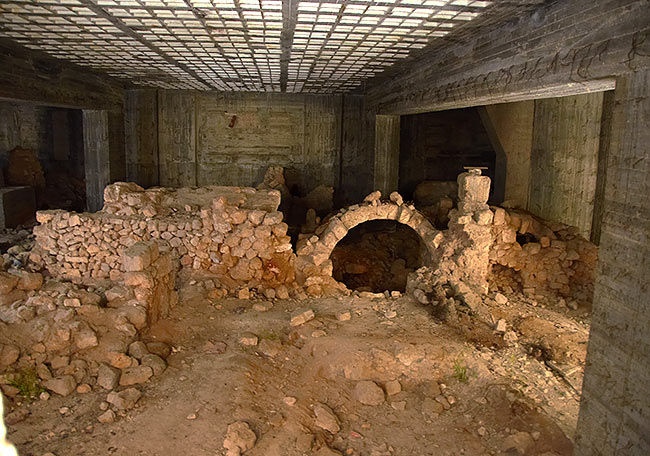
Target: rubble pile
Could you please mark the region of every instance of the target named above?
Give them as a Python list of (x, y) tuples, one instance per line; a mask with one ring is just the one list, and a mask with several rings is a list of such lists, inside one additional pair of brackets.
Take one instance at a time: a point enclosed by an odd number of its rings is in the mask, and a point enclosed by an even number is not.
[(31, 257), (35, 263), (44, 265), (54, 277), (85, 280), (108, 278), (119, 281), (124, 273), (120, 261), (123, 250), (137, 242), (153, 240), (159, 242), (161, 252), (169, 252), (184, 268), (211, 274), (219, 281), (214, 297), (221, 297), (244, 288), (295, 288), (293, 267), (294, 255), (282, 213), (277, 211), (281, 194), (276, 190), (259, 190), (235, 187), (208, 187), (197, 189), (175, 189), (157, 188), (145, 190), (134, 184), (117, 183), (105, 187), (105, 207), (97, 214), (79, 214), (62, 211), (39, 211), (36, 219), (42, 224), (34, 228), (37, 245)]
[(487, 319), (489, 314), (483, 303), (483, 297), (488, 290), (487, 278), (489, 270), (489, 251), (492, 240), (493, 213), (487, 204), (491, 180), (486, 176), (482, 176), (480, 170), (471, 170), (458, 176), (458, 208), (450, 211), (449, 229), (445, 231), (442, 241), (434, 252), (432, 264), (419, 269), (409, 277), (406, 291), (422, 304), (437, 306), (436, 313), (443, 319), (454, 317), (457, 307), (464, 307)]
[[(500, 290), (510, 291), (513, 287), (530, 295), (541, 295), (552, 294), (587, 302), (591, 302), (598, 253), (597, 246), (580, 236), (578, 228), (558, 223), (546, 222), (524, 211), (512, 209), (494, 208), (494, 222), (492, 230), (494, 241), (489, 252), (490, 262), (493, 266), (491, 279)], [(515, 273), (503, 272), (505, 267)]]
[[(16, 270), (0, 273), (0, 375), (0, 388), (6, 396), (29, 395), (47, 391), (65, 396), (74, 392), (83, 393), (96, 389), (114, 390), (119, 386), (130, 386), (144, 382), (154, 375), (160, 374), (166, 367), (165, 359), (170, 353), (169, 347), (156, 341), (146, 344), (140, 340), (143, 331), (160, 318), (167, 316), (170, 307), (176, 303), (177, 295), (173, 288), (176, 273), (170, 254), (161, 254), (155, 243), (137, 243), (124, 251), (122, 261), (125, 272), (123, 282), (106, 282), (89, 287), (57, 279), (44, 280), (42, 274)], [(26, 382), (31, 376), (39, 382), (43, 389), (35, 385), (26, 391)], [(114, 392), (118, 397), (123, 392)]]
[(437, 228), (442, 230), (448, 227), (450, 211), (455, 207), (457, 201), (458, 189), (458, 184), (454, 181), (422, 181), (416, 188), (413, 195), (414, 203), (417, 209), (421, 211)]
[(8, 164), (6, 170), (6, 183), (11, 186), (29, 186), (42, 189), (45, 185), (45, 179), (43, 169), (39, 160), (35, 152), (29, 149), (25, 149), (20, 147), (16, 147), (9, 152)]
[(35, 243), (35, 239), (32, 230), (32, 226), (19, 226), (16, 228), (6, 228), (0, 231), (0, 252), (2, 252), (4, 269), (22, 267), (28, 263), (30, 253)]

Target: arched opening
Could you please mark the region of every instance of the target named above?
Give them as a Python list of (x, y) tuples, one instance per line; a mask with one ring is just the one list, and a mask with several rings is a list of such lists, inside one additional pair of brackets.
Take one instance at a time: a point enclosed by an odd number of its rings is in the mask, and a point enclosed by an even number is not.
[(337, 243), (330, 257), (333, 264), (333, 277), (338, 281), (345, 284), (349, 289), (360, 291), (383, 292), (387, 290), (404, 292), (408, 274), (423, 265), (426, 253), (426, 249), (419, 235), (410, 227), (392, 220), (372, 220), (360, 224), (350, 230), (346, 236)]

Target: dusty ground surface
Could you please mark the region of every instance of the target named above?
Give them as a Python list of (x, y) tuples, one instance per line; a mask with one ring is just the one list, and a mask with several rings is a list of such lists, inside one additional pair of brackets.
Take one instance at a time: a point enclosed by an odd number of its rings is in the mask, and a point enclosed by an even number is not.
[[(56, 455), (226, 455), (223, 443), (228, 424), (245, 420), (257, 436), (256, 445), (244, 454), (254, 456), (326, 454), (326, 446), (345, 455), (372, 456), (395, 455), (486, 455), (491, 454), (570, 455), (579, 404), (576, 390), (580, 386), (588, 329), (581, 310), (572, 311), (552, 303), (541, 303), (513, 293), (496, 317), (508, 320), (507, 345), (496, 331), (477, 338), (435, 321), (427, 309), (407, 297), (389, 298), (351, 297), (312, 299), (302, 301), (208, 300), (204, 288), (187, 286), (171, 318), (154, 327), (148, 338), (170, 342), (174, 348), (166, 372), (138, 388), (144, 393), (137, 406), (107, 425), (97, 421), (107, 392), (102, 390), (22, 404), (30, 412), (23, 421), (9, 427), (8, 435), (23, 456), (52, 453)], [(402, 391), (387, 396), (381, 405), (363, 405), (353, 390), (361, 380), (371, 380), (387, 390), (398, 380)], [(334, 434), (316, 426), (313, 408), (320, 403), (329, 406), (340, 422), (340, 431)], [(297, 309), (313, 309), (316, 318), (297, 327), (290, 326), (290, 313)], [(549, 323), (536, 333), (527, 322), (539, 317)], [(242, 345), (241, 338), (251, 333), (257, 336), (261, 345)], [(547, 346), (553, 346), (555, 360), (546, 359)], [(336, 316), (349, 310), (351, 320), (341, 321)]]

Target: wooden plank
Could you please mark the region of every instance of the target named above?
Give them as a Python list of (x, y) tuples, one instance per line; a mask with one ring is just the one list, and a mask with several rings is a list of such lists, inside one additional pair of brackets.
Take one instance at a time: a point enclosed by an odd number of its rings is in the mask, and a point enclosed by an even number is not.
[(341, 136), (341, 153), (340, 178), (336, 193), (337, 203), (342, 206), (349, 205), (361, 201), (363, 197), (369, 193), (372, 182), (373, 169), (367, 165), (373, 161), (373, 149), (366, 146), (365, 130), (366, 126), (365, 117), (364, 97), (360, 95), (345, 95), (343, 98)]
[(126, 164), (125, 149), (124, 126), (124, 114), (121, 109), (118, 111), (113, 110), (108, 111), (109, 145), (110, 175), (110, 182), (122, 181), (126, 180)]
[(107, 111), (103, 110), (83, 110), (84, 151), (85, 173), (87, 207), (88, 211), (94, 212), (102, 208), (103, 204), (103, 191), (105, 187), (110, 181), (110, 156), (109, 133), (109, 115)]
[(195, 94), (191, 92), (171, 91), (158, 91), (158, 135), (160, 178), (160, 185), (174, 187), (197, 186), (196, 132), (196, 101)]
[(159, 185), (158, 164), (158, 97), (157, 91), (153, 89), (139, 89), (126, 91), (125, 108), (125, 134), (126, 176), (128, 181), (135, 182), (146, 188)]
[(341, 123), (342, 97), (334, 95), (329, 96), (313, 95), (305, 96), (305, 119), (304, 152), (306, 165), (304, 170), (305, 174), (305, 183), (310, 183), (306, 189), (310, 190), (318, 184), (337, 187), (340, 171)]

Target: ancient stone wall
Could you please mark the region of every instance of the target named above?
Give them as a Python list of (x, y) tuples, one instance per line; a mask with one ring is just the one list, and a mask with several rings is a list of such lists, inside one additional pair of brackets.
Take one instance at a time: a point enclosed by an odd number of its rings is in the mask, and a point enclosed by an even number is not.
[(131, 289), (134, 297), (139, 303), (145, 307), (147, 315), (147, 324), (153, 324), (161, 318), (168, 316), (169, 310), (178, 302), (178, 295), (175, 290), (176, 274), (176, 265), (170, 253), (160, 254), (158, 242), (139, 242), (124, 250), (122, 261), (124, 272), (124, 285)]
[[(591, 302), (598, 252), (597, 247), (581, 236), (579, 228), (563, 224), (544, 221), (524, 211), (510, 209), (494, 208), (494, 223), (492, 230), (494, 241), (490, 249), (490, 263), (514, 270), (522, 290), (529, 295), (535, 295), (553, 293), (587, 302)], [(500, 281), (495, 269), (494, 280)]]
[(120, 260), (125, 250), (140, 241), (158, 241), (161, 252), (169, 252), (185, 268), (210, 273), (219, 279), (219, 289), (233, 292), (241, 287), (262, 288), (291, 284), (294, 279), (293, 267), (294, 255), (282, 213), (277, 211), (280, 200), (279, 191), (233, 187), (211, 187), (175, 190), (158, 188), (146, 191), (134, 184), (110, 184), (105, 191), (105, 208), (96, 214), (79, 214), (62, 211), (40, 211), (37, 218), (41, 225), (35, 227), (36, 247), (32, 260), (45, 266), (54, 277), (85, 280), (101, 278), (121, 279), (126, 272)]

